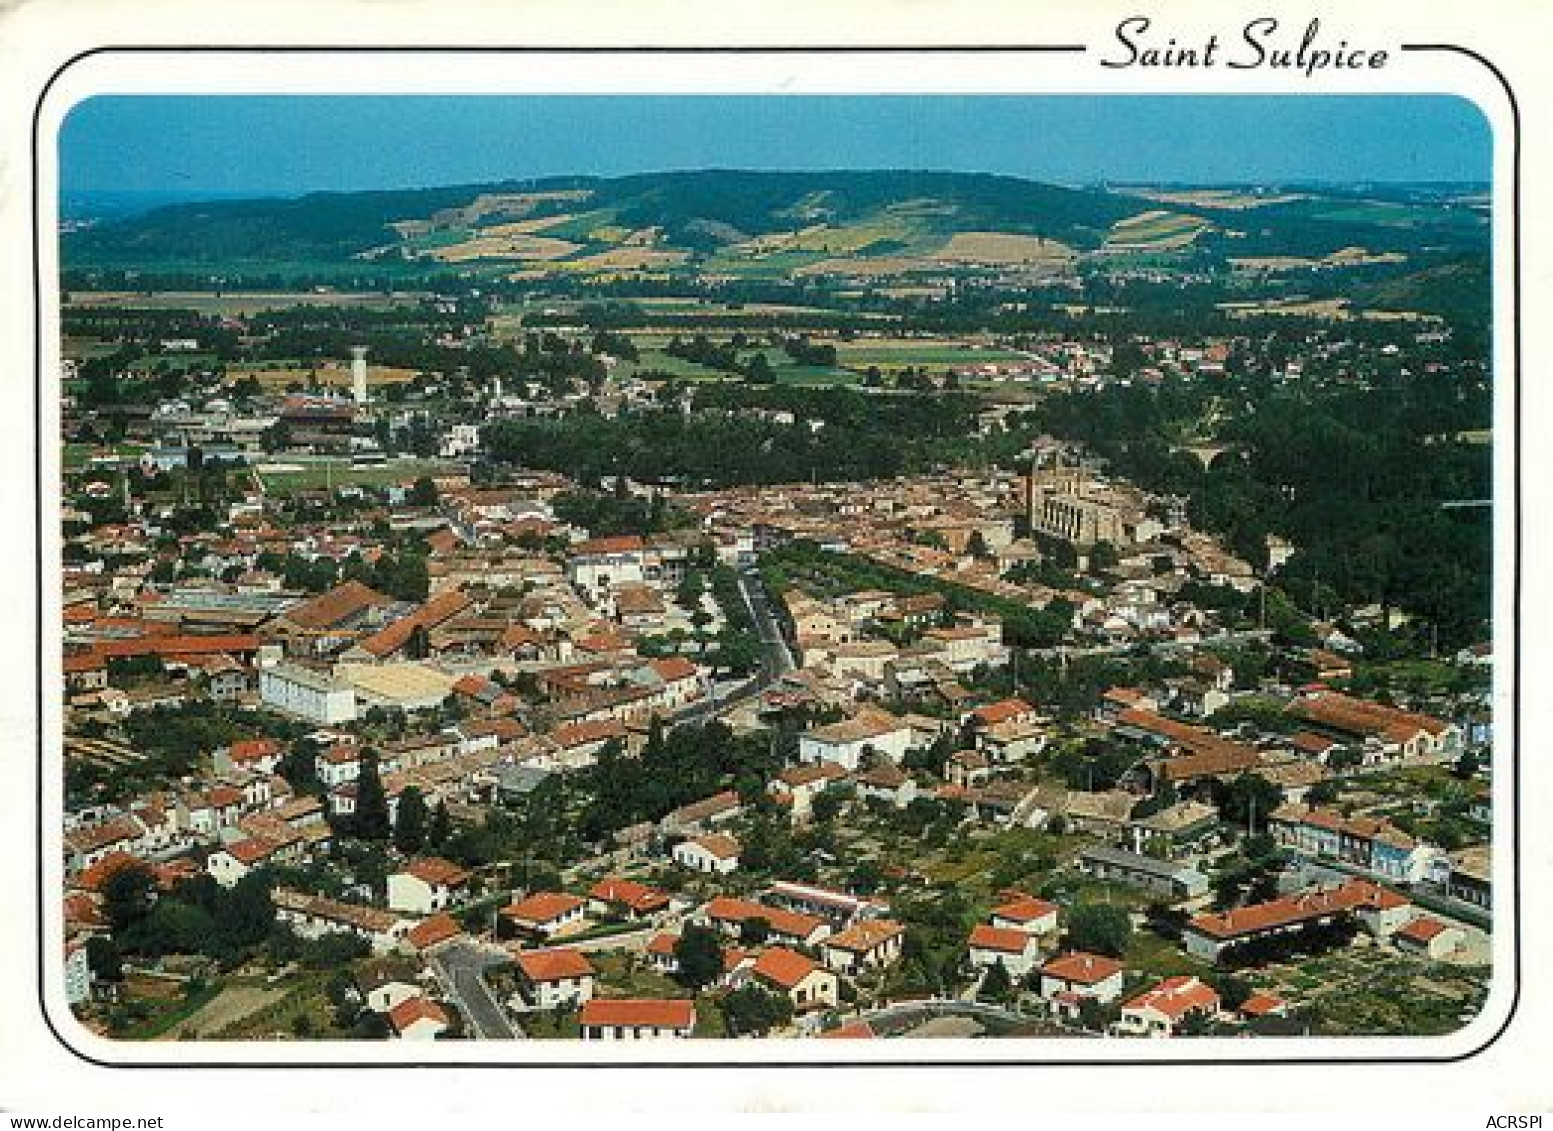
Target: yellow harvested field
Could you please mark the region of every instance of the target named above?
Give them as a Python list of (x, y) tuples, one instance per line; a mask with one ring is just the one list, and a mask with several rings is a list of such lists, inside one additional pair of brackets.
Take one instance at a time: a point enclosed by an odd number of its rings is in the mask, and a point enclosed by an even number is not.
[(589, 271), (640, 270), (673, 266), (683, 263), (688, 259), (689, 253), (682, 250), (659, 250), (642, 247), (620, 247), (556, 265), (568, 270)]
[(501, 223), (484, 227), (480, 231), (481, 236), (512, 236), (533, 234), (575, 219), (574, 213), (563, 213), (550, 216)]
[[(322, 384), (348, 390), (352, 380), (349, 362), (326, 362), (310, 368), (260, 367), (228, 367), (224, 381), (229, 384), (251, 377), (266, 387), (282, 388), (294, 382), (309, 384), (315, 380)], [(368, 387), (401, 383), (412, 380), (418, 373), (414, 369), (369, 364), (367, 372)]]
[(1398, 252), (1373, 252), (1361, 247), (1347, 247), (1332, 253), (1326, 257), (1325, 262), (1335, 266), (1350, 266), (1399, 263), (1406, 261), (1407, 256)]
[(953, 263), (1026, 264), (1070, 263), (1076, 256), (1073, 248), (1058, 241), (1035, 236), (1006, 233), (973, 231), (956, 233), (946, 245), (932, 256), (934, 260)]
[(913, 271), (930, 269), (935, 266), (934, 261), (916, 257), (886, 256), (884, 257), (860, 258), (840, 257), (826, 259), (797, 268), (793, 273), (797, 275), (812, 275), (889, 276), (906, 274)]
[(1346, 247), (1321, 258), (1281, 256), (1234, 258), (1229, 260), (1232, 267), (1243, 270), (1272, 272), (1330, 267), (1352, 267), (1406, 262), (1406, 255), (1396, 252), (1371, 252), (1361, 247)]
[(579, 250), (580, 245), (564, 240), (548, 237), (523, 234), (513, 234), (502, 236), (483, 235), (460, 243), (432, 249), (427, 254), (440, 262), (466, 262), (483, 259), (516, 259), (530, 261), (549, 261), (562, 258)]
[(1246, 303), (1225, 303), (1217, 305), (1233, 317), (1247, 317), (1259, 315), (1277, 315), (1322, 318), (1334, 320), (1347, 320), (1353, 318), (1348, 309), (1349, 300), (1341, 298), (1329, 299), (1301, 299)]
[(1248, 270), (1273, 271), (1307, 269), (1317, 266), (1321, 261), (1304, 257), (1284, 256), (1264, 256), (1260, 257), (1230, 258), (1229, 262), (1233, 268)]
[(791, 232), (770, 233), (752, 238), (727, 249), (730, 254), (758, 257), (778, 252), (812, 252), (840, 255), (852, 253), (884, 239), (900, 239), (910, 234), (904, 226), (893, 224), (862, 224), (838, 226), (816, 224)]
[(1147, 248), (1153, 250), (1170, 250), (1190, 245), (1198, 236), (1212, 226), (1201, 217), (1157, 210), (1152, 210), (1123, 220), (1114, 225), (1107, 237), (1107, 245), (1114, 248), (1121, 247)]

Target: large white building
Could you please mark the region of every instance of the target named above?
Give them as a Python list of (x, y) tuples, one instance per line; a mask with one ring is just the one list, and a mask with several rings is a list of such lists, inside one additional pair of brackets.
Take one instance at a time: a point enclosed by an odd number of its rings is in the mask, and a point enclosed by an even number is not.
[(354, 720), (357, 716), (356, 693), (350, 686), (338, 682), (330, 676), (293, 664), (282, 663), (262, 670), (260, 674), (260, 696), (265, 705), (279, 711), (322, 725), (330, 725)]
[(900, 762), (911, 742), (911, 728), (903, 721), (883, 712), (866, 711), (855, 717), (815, 729), (801, 735), (799, 742), (799, 760), (805, 763), (835, 762), (851, 773), (856, 771), (864, 761), (865, 751), (870, 750), (887, 757), (894, 762)]

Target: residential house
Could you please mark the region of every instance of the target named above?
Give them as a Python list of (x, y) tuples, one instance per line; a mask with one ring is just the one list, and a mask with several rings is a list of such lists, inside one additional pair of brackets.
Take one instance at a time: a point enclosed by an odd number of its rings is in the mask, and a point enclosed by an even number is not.
[(366, 1009), (385, 1015), (404, 1002), (425, 995), (425, 990), (417, 976), (418, 970), (414, 965), (403, 961), (385, 960), (374, 960), (359, 968), (354, 978)]
[(893, 715), (873, 709), (868, 709), (851, 718), (806, 732), (799, 739), (799, 761), (810, 764), (829, 762), (838, 764), (851, 774), (862, 766), (869, 750), (882, 755), (897, 763), (903, 758), (911, 742), (912, 729)]
[(1220, 1010), (1220, 997), (1213, 988), (1194, 976), (1178, 976), (1166, 979), (1124, 1003), (1115, 1030), (1120, 1034), (1156, 1037), (1172, 1037), (1192, 1018), (1210, 1019)]
[(773, 947), (764, 951), (755, 963), (751, 972), (754, 979), (768, 988), (789, 998), (796, 1013), (835, 1007), (839, 1000), (839, 984), (836, 974), (804, 955), (784, 947)]
[(670, 899), (668, 894), (638, 882), (619, 878), (607, 878), (598, 882), (589, 892), (589, 910), (591, 914), (629, 920), (651, 920), (669, 911)]
[(436, 1039), (449, 1029), (451, 1021), (446, 1011), (438, 1004), (424, 997), (407, 999), (389, 1012), (388, 1019), (391, 1031), (397, 1039), (419, 1041)]
[(1077, 951), (1055, 957), (1041, 967), (1040, 996), (1051, 1004), (1055, 1012), (1075, 1017), (1082, 1000), (1091, 999), (1103, 1004), (1115, 1001), (1124, 989), (1124, 967), (1120, 962), (1105, 956)]
[(692, 1034), (696, 1019), (694, 1001), (687, 999), (609, 999), (593, 998), (584, 1003), (579, 1018), (581, 1037), (585, 1040), (635, 1040), (661, 1038), (689, 1038)]
[(764, 920), (769, 938), (785, 945), (816, 947), (833, 933), (832, 925), (819, 918), (749, 900), (723, 896), (718, 896), (709, 901), (698, 914), (698, 918), (716, 927), (724, 934), (736, 936), (742, 933), (745, 923), (751, 920)]
[(537, 892), (516, 903), (507, 906), (499, 912), (499, 921), (521, 936), (545, 940), (581, 925), (584, 919), (585, 901), (569, 894), (556, 892)]
[(1034, 934), (1021, 930), (997, 927), (985, 924), (979, 924), (972, 928), (968, 941), (970, 963), (977, 968), (987, 969), (1000, 964), (1011, 978), (1020, 979), (1029, 974), (1041, 959), (1040, 942)]
[(537, 950), (522, 950), (513, 955), (519, 978), (519, 995), (528, 1008), (543, 1011), (564, 1008), (577, 1008), (593, 998), (595, 970), (585, 954), (571, 947)]
[(1420, 915), (1395, 933), (1392, 940), (1399, 950), (1435, 960), (1443, 959), (1463, 944), (1466, 933), (1459, 927), (1427, 915)]
[(1058, 930), (1058, 905), (1021, 893), (1009, 893), (1013, 896), (993, 908), (991, 914), (991, 925), (996, 928), (1021, 931), (1038, 936), (1050, 936)]
[(893, 964), (901, 957), (905, 936), (905, 929), (897, 922), (880, 919), (876, 920), (863, 920), (825, 940), (822, 947), (822, 954), (826, 965), (839, 973), (851, 976), (873, 969), (879, 969)]
[(726, 874), (738, 869), (741, 848), (737, 838), (723, 834), (707, 834), (681, 842), (673, 847), (672, 856), (676, 863), (689, 870), (711, 874)]
[(471, 878), (471, 873), (446, 860), (438, 858), (420, 858), (412, 860), (388, 876), (387, 884), (388, 904), (390, 909), (428, 915), (444, 910), (451, 906), (466, 888)]

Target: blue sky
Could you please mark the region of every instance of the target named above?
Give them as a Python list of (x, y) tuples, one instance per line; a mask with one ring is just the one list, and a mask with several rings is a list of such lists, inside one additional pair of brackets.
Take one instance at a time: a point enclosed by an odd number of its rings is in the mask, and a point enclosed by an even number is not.
[(562, 174), (609, 174), (704, 167), (767, 169), (906, 168), (995, 172), (1057, 182), (1136, 181), (1216, 182), (1489, 180), (1491, 144), (1486, 120), (1470, 102), (1447, 96), (367, 96), (99, 96), (72, 109), (59, 138), (62, 191), (293, 194), (311, 190), (432, 186)]

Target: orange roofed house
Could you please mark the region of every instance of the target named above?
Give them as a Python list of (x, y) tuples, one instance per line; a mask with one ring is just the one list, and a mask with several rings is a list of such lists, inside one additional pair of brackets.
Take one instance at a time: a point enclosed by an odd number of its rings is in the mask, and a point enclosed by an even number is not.
[(446, 860), (438, 858), (419, 858), (411, 861), (388, 877), (387, 890), (389, 907), (393, 910), (429, 915), (447, 909), (465, 889), (471, 877), (469, 872)]
[(1210, 1018), (1220, 1011), (1220, 998), (1215, 990), (1194, 976), (1179, 976), (1168, 978), (1124, 1003), (1116, 1028), (1118, 1032), (1155, 1037), (1170, 1037), (1192, 1017)]
[(764, 951), (755, 963), (752, 972), (755, 979), (770, 989), (788, 997), (797, 1013), (836, 1006), (838, 1002), (839, 982), (835, 974), (804, 955), (783, 947), (775, 947)]
[(505, 907), (499, 914), (499, 921), (519, 936), (542, 939), (548, 939), (565, 930), (583, 923), (585, 901), (567, 893), (549, 892), (537, 892), (518, 902)]
[(899, 923), (888, 920), (864, 919), (826, 940), (822, 952), (826, 965), (841, 973), (852, 974), (888, 966), (899, 960), (903, 951), (905, 931)]
[(1391, 937), (1414, 917), (1417, 908), (1405, 897), (1372, 881), (1354, 878), (1337, 887), (1328, 889), (1319, 888), (1222, 912), (1199, 914), (1183, 927), (1182, 942), (1188, 954), (1217, 962), (1227, 948), (1279, 935), (1354, 919), (1378, 937)]
[(593, 998), (583, 1005), (579, 1019), (582, 1040), (634, 1040), (660, 1038), (687, 1038), (691, 1036), (696, 1020), (694, 1002), (688, 999), (605, 999)]
[(1089, 998), (1104, 1004), (1116, 1000), (1123, 991), (1124, 969), (1122, 963), (1105, 956), (1076, 951), (1051, 959), (1041, 969), (1041, 995), (1059, 1012), (1075, 1012), (1083, 999)]
[(999, 964), (1011, 978), (1020, 979), (1030, 972), (1040, 959), (1040, 946), (1036, 936), (1026, 931), (977, 924), (972, 930), (968, 939), (969, 959), (974, 967), (989, 969)]
[(667, 893), (632, 880), (616, 878), (607, 878), (598, 882), (589, 892), (589, 911), (602, 916), (613, 916), (632, 920), (653, 918), (669, 911), (670, 899)]
[(577, 1007), (587, 1002), (593, 997), (595, 970), (585, 954), (572, 948), (561, 947), (552, 949), (520, 951), (513, 956), (519, 975), (519, 995), (528, 1008), (539, 1010)]

